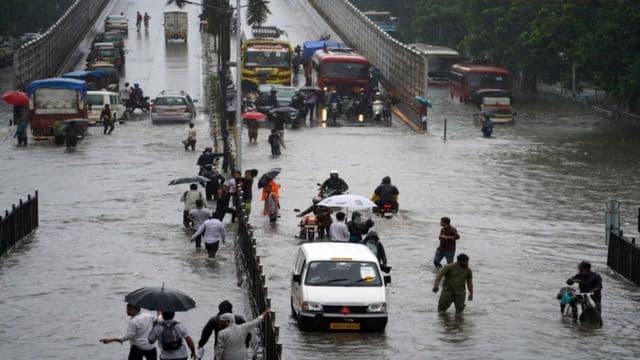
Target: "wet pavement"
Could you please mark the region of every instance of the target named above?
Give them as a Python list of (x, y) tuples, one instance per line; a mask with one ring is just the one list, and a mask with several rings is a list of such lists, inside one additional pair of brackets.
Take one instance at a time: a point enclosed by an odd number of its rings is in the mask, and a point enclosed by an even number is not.
[[(603, 238), (604, 203), (611, 198), (622, 199), (627, 221), (634, 218), (632, 207), (640, 203), (640, 194), (635, 190), (640, 152), (640, 128), (610, 121), (563, 99), (543, 96), (516, 99), (517, 124), (495, 129), (493, 138), (481, 138), (480, 128), (470, 120), (475, 108), (451, 101), (445, 89), (431, 88), (430, 95), (435, 106), (430, 115), (428, 136), (416, 134), (397, 121), (392, 128), (369, 127), (307, 128), (286, 131), (286, 148), (280, 158), (270, 158), (265, 129), (261, 129), (257, 147), (243, 141), (243, 167), (264, 170), (278, 166), (284, 168), (280, 176), (283, 215), (274, 227), (260, 215), (261, 204), (255, 196), (252, 217), (284, 348), (284, 359), (418, 359), (473, 358), (500, 359), (593, 358), (632, 359), (640, 357), (636, 337), (640, 327), (635, 315), (640, 303), (640, 292), (606, 268), (606, 250)], [(0, 205), (13, 203), (17, 195), (42, 190), (42, 223), (34, 238), (0, 264), (1, 300), (0, 357), (13, 359), (34, 351), (41, 358), (124, 358), (125, 348), (96, 344), (100, 336), (122, 333), (125, 323), (123, 295), (131, 289), (164, 281), (193, 295), (200, 307), (179, 317), (198, 332), (215, 304), (225, 297), (243, 304), (243, 295), (228, 279), (235, 276), (230, 245), (223, 247), (221, 259), (212, 263), (192, 251), (179, 224), (181, 188), (166, 187), (168, 179), (192, 172), (196, 154), (182, 152), (179, 142), (184, 126), (152, 126), (147, 120), (119, 126), (111, 137), (102, 136), (97, 128), (72, 152), (42, 144), (17, 150), (8, 138), (0, 144)], [(385, 334), (302, 333), (288, 315), (291, 262), (299, 244), (294, 208), (307, 208), (316, 192), (316, 183), (325, 179), (333, 168), (350, 184), (350, 192), (368, 196), (386, 174), (400, 190), (400, 215), (392, 220), (374, 219), (393, 270), (388, 296), (389, 322)], [(137, 81), (151, 94), (188, 76), (189, 92), (200, 98), (200, 44), (190, 39), (187, 56), (164, 48), (158, 22), (162, 7), (146, 0), (140, 7), (154, 10), (149, 38), (130, 36), (132, 51), (127, 59), (127, 79)], [(457, 249), (470, 255), (476, 294), (462, 318), (436, 313), (436, 298), (431, 291), (434, 274), (431, 258), (437, 243), (439, 217), (450, 216), (461, 235)], [(604, 327), (592, 330), (561, 319), (555, 295), (581, 259), (589, 259), (604, 278)], [(304, 1), (272, 0), (270, 24), (284, 27), (295, 44), (315, 38), (327, 28)], [(205, 142), (206, 120), (198, 118), (199, 144)], [(448, 125), (446, 142), (442, 139), (444, 118)], [(128, 8), (131, 17), (137, 9)]]
[[(217, 313), (217, 304), (226, 298), (234, 304), (236, 312), (243, 313), (248, 307), (244, 290), (236, 286), (236, 271), (232, 244), (222, 245), (217, 260), (208, 260), (205, 252), (196, 252), (182, 225), (182, 203), (178, 200), (188, 186), (167, 186), (172, 178), (195, 175), (198, 152), (186, 152), (181, 148), (187, 126), (180, 123), (154, 127), (148, 118), (140, 115), (125, 125), (117, 125), (112, 135), (104, 136), (100, 127), (90, 128), (89, 135), (71, 152), (48, 142), (30, 143), (28, 148), (16, 148), (14, 139), (0, 135), (0, 209), (4, 209), (35, 190), (40, 190), (40, 226), (33, 237), (0, 262), (0, 339), (0, 358), (8, 360), (29, 357), (41, 359), (78, 358), (126, 359), (128, 346), (98, 344), (101, 337), (124, 335), (127, 319), (123, 297), (128, 292), (143, 286), (165, 286), (180, 289), (195, 298), (198, 307), (186, 313), (179, 313), (176, 318), (184, 322), (196, 340), (209, 317)], [(114, 1), (112, 13), (123, 11), (132, 20), (137, 10), (150, 12), (150, 30), (137, 35), (133, 19), (127, 44), (128, 53), (124, 80), (140, 83), (146, 94), (153, 96), (163, 89), (185, 90), (203, 103), (203, 63), (196, 8), (190, 7), (190, 42), (165, 44), (161, 26), (164, 1), (135, 1)], [(197, 150), (211, 144), (207, 114), (200, 112), (195, 122), (198, 133)], [(5, 106), (0, 114), (0, 128), (6, 133), (10, 112)], [(2, 91), (10, 87), (4, 69), (0, 73)], [(84, 68), (84, 54), (76, 68)], [(210, 342), (206, 352), (212, 353), (213, 346)]]

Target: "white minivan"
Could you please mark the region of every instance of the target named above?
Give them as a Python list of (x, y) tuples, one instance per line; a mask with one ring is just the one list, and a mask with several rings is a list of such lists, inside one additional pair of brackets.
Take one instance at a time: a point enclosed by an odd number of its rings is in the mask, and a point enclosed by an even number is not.
[(100, 116), (105, 104), (109, 104), (112, 112), (112, 117), (114, 120), (118, 120), (122, 119), (125, 112), (124, 104), (122, 104), (118, 93), (101, 90), (95, 91), (88, 91), (85, 100), (88, 107), (88, 118), (90, 126), (101, 122)]
[(291, 308), (301, 330), (317, 329), (322, 330), (383, 331), (388, 321), (385, 286), (391, 281), (390, 275), (382, 277), (378, 259), (365, 245), (354, 243), (332, 242), (304, 243), (298, 251), (293, 268), (291, 287)]

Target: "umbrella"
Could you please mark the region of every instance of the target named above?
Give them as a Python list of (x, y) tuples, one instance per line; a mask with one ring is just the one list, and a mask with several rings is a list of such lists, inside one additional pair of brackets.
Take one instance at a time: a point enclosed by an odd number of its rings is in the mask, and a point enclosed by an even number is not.
[(294, 108), (290, 107), (279, 107), (271, 110), (270, 111), (270, 112), (275, 114), (282, 113), (290, 113), (298, 111)]
[(193, 177), (188, 177), (175, 179), (170, 181), (169, 185), (177, 185), (181, 184), (190, 183), (209, 182), (211, 180), (207, 178), (202, 176), (195, 176)]
[(246, 112), (242, 114), (242, 118), (246, 120), (253, 120), (258, 121), (266, 119), (266, 115), (262, 114), (264, 113), (256, 112)]
[(358, 195), (352, 194), (343, 194), (329, 197), (319, 202), (317, 205), (332, 208), (362, 209), (377, 207), (378, 206), (366, 197)]
[(180, 311), (186, 311), (195, 307), (196, 305), (195, 301), (190, 297), (184, 293), (178, 290), (166, 289), (163, 284), (163, 287), (144, 287), (127, 294), (124, 299), (124, 301), (134, 306), (150, 310), (173, 312)]
[(5, 92), (2, 96), (2, 99), (7, 103), (11, 105), (20, 106), (27, 106), (29, 103), (29, 99), (26, 93), (18, 91), (7, 91), (9, 92)]
[(433, 106), (431, 102), (427, 99), (421, 96), (415, 96), (415, 98), (419, 103), (428, 107), (429, 108), (433, 108)]
[(275, 179), (280, 172), (281, 172), (281, 168), (274, 168), (263, 174), (258, 183), (258, 188), (261, 188), (267, 185), (271, 180)]

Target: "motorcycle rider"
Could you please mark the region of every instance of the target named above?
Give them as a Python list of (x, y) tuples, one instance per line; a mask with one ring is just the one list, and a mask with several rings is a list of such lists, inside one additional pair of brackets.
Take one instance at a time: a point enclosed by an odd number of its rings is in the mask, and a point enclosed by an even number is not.
[(135, 109), (135, 108), (139, 108), (141, 109), (145, 108), (146, 102), (142, 89), (140, 88), (138, 83), (135, 83), (133, 88), (131, 89), (130, 102), (130, 106)]
[(296, 116), (296, 120), (294, 126), (299, 126), (301, 122), (304, 123), (306, 118), (305, 96), (297, 89), (292, 97), (290, 106), (297, 110)]
[(200, 168), (200, 174), (201, 176), (205, 167), (210, 165), (213, 166), (215, 161), (216, 156), (217, 157), (221, 157), (225, 154), (223, 153), (214, 153), (212, 148), (210, 147), (206, 147), (203, 152), (199, 157), (197, 161), (197, 164)]
[(358, 105), (357, 109), (356, 107), (356, 112), (359, 114), (363, 114), (367, 113), (367, 109), (369, 108), (369, 100), (364, 88), (361, 88), (355, 99)]
[(375, 202), (378, 207), (378, 210), (382, 208), (386, 204), (391, 204), (394, 212), (397, 212), (398, 208), (398, 201), (397, 201), (399, 193), (397, 187), (391, 184), (391, 180), (389, 176), (385, 176), (382, 180), (381, 184), (376, 188), (371, 198), (372, 201)]
[(331, 104), (336, 103), (339, 105), (340, 103), (340, 98), (335, 89), (333, 90), (331, 90), (330, 94), (327, 100), (326, 104), (330, 107)]
[(339, 177), (337, 170), (332, 170), (330, 173), (330, 177), (323, 182), (321, 186), (321, 192), (330, 196), (336, 195), (340, 195), (346, 192), (349, 188), (347, 183), (343, 179)]

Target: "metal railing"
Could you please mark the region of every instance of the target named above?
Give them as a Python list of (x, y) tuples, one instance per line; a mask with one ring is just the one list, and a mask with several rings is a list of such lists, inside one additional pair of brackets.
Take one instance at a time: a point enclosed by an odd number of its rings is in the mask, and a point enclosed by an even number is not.
[(427, 90), (427, 63), (421, 54), (395, 39), (382, 30), (359, 10), (347, 0), (309, 0), (310, 2), (347, 44), (368, 58), (370, 62), (383, 73), (383, 85), (413, 110), (416, 111), (415, 96), (426, 96)]
[(635, 238), (630, 240), (623, 236), (622, 231), (610, 231), (609, 238), (607, 264), (610, 268), (640, 287), (640, 248), (635, 242)]
[(14, 84), (17, 89), (24, 89), (32, 81), (57, 75), (69, 58), (73, 55), (76, 48), (105, 6), (111, 0), (76, 0), (62, 16), (40, 37), (23, 45), (13, 53)]
[[(249, 214), (243, 206), (238, 206), (238, 225), (237, 238), (235, 242), (235, 249), (236, 263), (246, 279), (245, 284), (250, 295), (251, 308), (255, 317), (271, 307), (271, 300), (268, 295), (268, 290), (260, 259), (257, 253), (256, 240), (253, 234), (253, 230), (248, 218)], [(219, 129), (219, 121), (225, 122), (224, 113), (216, 86), (220, 85), (216, 78), (212, 77), (208, 89), (208, 96), (210, 111), (210, 118), (211, 134), (216, 148), (221, 140), (224, 151), (227, 155), (228, 169), (233, 170), (237, 169), (233, 140), (228, 130)], [(276, 324), (276, 313), (272, 310), (260, 328), (260, 334), (263, 358), (269, 360), (277, 360), (281, 358), (282, 346), (279, 342), (279, 328)], [(203, 44), (207, 53), (208, 69), (211, 74), (213, 61), (212, 50), (207, 37)], [(239, 188), (239, 195), (236, 204), (243, 204), (242, 192)]]
[(0, 216), (0, 256), (5, 254), (24, 238), (39, 226), (38, 207), (38, 192), (36, 191), (34, 196), (28, 195), (25, 203), (21, 198), (18, 205), (12, 205), (11, 213), (7, 210), (4, 217)]

